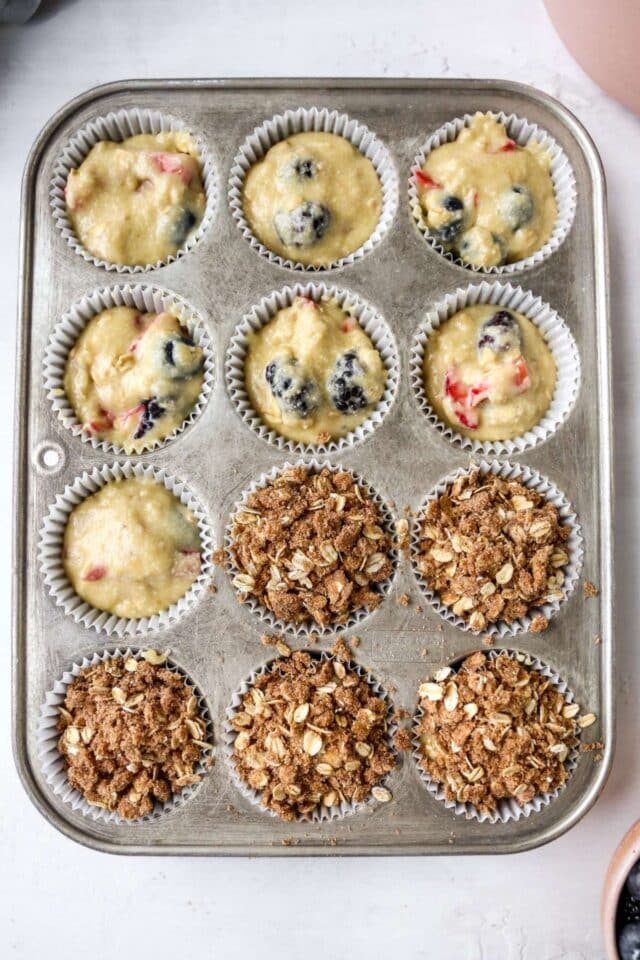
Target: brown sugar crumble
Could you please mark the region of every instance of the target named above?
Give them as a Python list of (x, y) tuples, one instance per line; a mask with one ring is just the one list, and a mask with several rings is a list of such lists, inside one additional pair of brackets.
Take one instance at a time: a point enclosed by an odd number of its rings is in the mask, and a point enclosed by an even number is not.
[(394, 737), (394, 743), (398, 751), (410, 751), (412, 748), (412, 741), (410, 731), (404, 727), (400, 727), (397, 731)]
[(505, 652), (493, 657), (478, 651), (463, 661), (457, 674), (447, 667), (437, 672), (433, 680), (425, 682), (419, 688), (420, 705), (424, 713), (415, 726), (422, 746), (421, 766), (430, 779), (443, 786), (446, 799), (474, 805), (478, 811), (492, 813), (501, 799), (512, 798), (522, 805), (529, 802), (537, 795), (554, 790), (564, 784), (568, 775), (565, 765), (585, 718), (576, 719), (580, 709), (577, 703), (569, 703), (544, 675), (534, 669), (527, 669)]
[(437, 499), (428, 503), (423, 520), (417, 565), (428, 586), (438, 593), (441, 602), (469, 624), (473, 631), (479, 632), (498, 620), (512, 623), (543, 603), (562, 598), (563, 569), (570, 560), (565, 546), (571, 528), (562, 525), (557, 509), (540, 494), (518, 483), (475, 471), (454, 481), (450, 488)]
[(155, 801), (165, 803), (184, 788), (200, 781), (196, 768), (209, 748), (205, 719), (201, 718), (196, 695), (180, 675), (163, 666), (165, 656), (151, 650), (143, 652), (143, 659), (118, 657), (86, 668), (69, 684), (58, 723), (60, 734), (58, 748), (64, 759), (69, 782), (89, 803), (129, 819), (142, 817), (153, 810)]
[(288, 623), (314, 622), (321, 626), (344, 623), (354, 610), (377, 608), (382, 598), (379, 586), (392, 574), (392, 536), (384, 529), (381, 510), (372, 497), (356, 483), (349, 472), (325, 469), (316, 473), (304, 466), (290, 467), (262, 488), (251, 493), (233, 518), (230, 550), (235, 570), (233, 584), (243, 600), (253, 596), (279, 619)]
[(269, 671), (259, 676), (245, 695), (230, 724), (237, 732), (233, 748), (233, 760), (241, 780), (259, 793), (261, 805), (276, 812), (283, 820), (293, 820), (322, 806), (330, 808), (345, 802), (362, 802), (370, 793), (380, 802), (391, 800), (391, 793), (379, 783), (395, 767), (395, 758), (387, 742), (387, 704), (373, 693), (368, 683), (355, 672), (348, 670), (341, 661), (314, 658), (307, 652), (297, 651), (287, 660), (276, 662)]
[(398, 597), (397, 602), (400, 606), (406, 607), (410, 605), (410, 598), (408, 594), (404, 593)]
[(583, 585), (583, 594), (585, 599), (593, 598), (599, 596), (599, 590), (593, 582), (586, 580)]
[(331, 648), (331, 653), (340, 660), (349, 661), (352, 655), (346, 642), (344, 637), (338, 637)]

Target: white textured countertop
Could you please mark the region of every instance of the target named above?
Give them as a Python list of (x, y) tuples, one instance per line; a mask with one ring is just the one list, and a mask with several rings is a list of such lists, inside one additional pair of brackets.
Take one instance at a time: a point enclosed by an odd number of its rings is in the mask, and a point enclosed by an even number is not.
[(503, 77), (534, 84), (558, 98), (586, 124), (602, 153), (609, 187), (612, 270), (612, 315), (616, 414), (618, 710), (618, 748), (613, 773), (599, 803), (575, 829), (546, 848), (510, 858), (374, 859), (312, 860), (121, 859), (85, 850), (55, 832), (32, 807), (19, 784), (10, 755), (9, 538), (5, 532), (0, 559), (3, 640), (0, 647), (0, 908), (0, 951), (4, 957), (91, 958), (211, 955), (222, 960), (256, 957), (354, 958), (390, 956), (444, 960), (600, 960), (599, 895), (606, 862), (623, 831), (640, 813), (640, 757), (637, 747), (640, 658), (637, 651), (640, 592), (637, 583), (639, 440), (635, 410), (640, 409), (638, 328), (640, 213), (640, 122), (600, 92), (570, 58), (553, 32), (540, 0), (486, 0), (482, 3), (324, 0), (320, 6), (302, 2), (193, 0), (187, 5), (170, 0), (43, 0), (41, 13), (24, 28), (0, 28), (0, 274), (5, 304), (0, 332), (0, 395), (5, 413), (0, 430), (4, 455), (0, 478), (1, 528), (10, 524), (13, 363), (18, 253), (19, 183), (26, 154), (42, 124), (67, 100), (96, 83), (134, 76), (399, 76)]

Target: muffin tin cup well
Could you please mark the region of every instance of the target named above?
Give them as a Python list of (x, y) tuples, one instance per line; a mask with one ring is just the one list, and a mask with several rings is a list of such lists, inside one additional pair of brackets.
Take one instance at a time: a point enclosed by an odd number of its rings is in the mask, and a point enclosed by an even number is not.
[[(182, 257), (195, 246), (205, 233), (212, 221), (215, 214), (218, 190), (216, 173), (213, 160), (203, 139), (189, 130), (183, 122), (176, 118), (151, 109), (133, 108), (110, 113), (95, 118), (87, 123), (69, 140), (55, 166), (50, 187), (49, 198), (55, 224), (70, 247), (88, 262), (107, 270), (119, 273), (142, 273), (164, 266)], [(94, 256), (84, 247), (76, 234), (68, 216), (65, 197), (65, 188), (70, 171), (81, 164), (95, 144), (102, 141), (120, 142), (134, 135), (179, 131), (188, 131), (197, 147), (206, 199), (205, 211), (198, 228), (190, 234), (185, 244), (166, 259), (144, 265), (117, 264)]]
[[(283, 464), (275, 467), (252, 482), (232, 508), (224, 537), (225, 566), (232, 583), (236, 575), (241, 572), (235, 565), (231, 551), (232, 541), (231, 533), (235, 517), (244, 506), (250, 494), (264, 487), (271, 481), (291, 467), (303, 466), (312, 473), (318, 473), (325, 468), (334, 471), (342, 471), (350, 474), (358, 485), (375, 501), (381, 512), (381, 526), (390, 536), (395, 546), (396, 540), (395, 519), (390, 507), (370, 484), (358, 473), (343, 466), (332, 462), (312, 458)], [(239, 598), (245, 606), (271, 630), (303, 638), (311, 637), (325, 639), (341, 632), (349, 630), (377, 611), (364, 608), (353, 611), (344, 623), (331, 623), (323, 627), (311, 620), (300, 623), (289, 623), (277, 618), (270, 610), (250, 594), (241, 594), (234, 588)], [(389, 595), (398, 565), (398, 554), (395, 547), (388, 553), (393, 567), (390, 578), (376, 585), (383, 604)]]
[[(571, 595), (578, 581), (583, 561), (583, 538), (576, 514), (566, 497), (550, 480), (528, 466), (517, 463), (481, 460), (468, 467), (462, 467), (442, 478), (422, 501), (413, 521), (411, 539), (411, 560), (414, 574), (425, 597), (434, 611), (447, 622), (465, 631), (476, 635), (480, 633), (502, 640), (530, 630), (533, 616), (540, 613), (550, 620)], [(482, 475), (493, 475), (509, 481), (517, 481), (530, 490), (535, 490), (556, 507), (562, 524), (570, 528), (570, 534), (565, 546), (570, 560), (562, 570), (565, 578), (560, 591), (562, 598), (550, 600), (539, 606), (530, 609), (525, 616), (509, 624), (502, 620), (489, 624), (480, 631), (472, 631), (468, 623), (440, 601), (438, 592), (431, 589), (418, 569), (419, 546), (422, 538), (421, 529), (427, 504), (437, 499), (446, 492), (457, 478), (470, 474), (475, 469)]]
[[(348, 291), (320, 283), (298, 284), (273, 292), (261, 300), (240, 322), (230, 342), (225, 363), (225, 371), (228, 393), (235, 408), (242, 420), (256, 435), (281, 451), (296, 454), (303, 454), (311, 451), (319, 456), (331, 455), (353, 447), (371, 435), (387, 414), (394, 400), (399, 380), (399, 362), (396, 342), (385, 320), (365, 301)], [(343, 437), (334, 438), (325, 443), (307, 444), (287, 439), (265, 423), (253, 408), (245, 387), (245, 365), (248, 349), (248, 336), (270, 322), (279, 311), (291, 305), (297, 296), (305, 296), (314, 300), (333, 299), (356, 320), (375, 346), (385, 367), (386, 379), (384, 394), (362, 423)]]
[[(106, 810), (90, 803), (68, 782), (64, 759), (57, 746), (60, 735), (57, 729), (60, 708), (64, 703), (68, 688), (74, 679), (87, 667), (122, 657), (132, 657), (142, 661), (142, 649), (116, 648), (95, 653), (70, 666), (47, 693), (41, 706), (36, 736), (37, 751), (44, 777), (54, 794), (78, 812), (96, 822), (133, 826), (154, 821), (182, 807), (200, 787), (203, 781), (184, 788), (165, 803), (156, 802), (153, 810), (145, 816), (133, 819), (122, 818), (115, 812)], [(207, 762), (213, 754), (213, 728), (211, 716), (204, 695), (183, 669), (170, 659), (163, 665), (182, 678), (197, 698), (199, 715), (207, 724), (206, 740), (212, 746), (204, 752), (194, 771), (204, 779), (208, 769)]]
[[(241, 708), (243, 698), (253, 685), (258, 677), (272, 672), (276, 667), (277, 659), (270, 661), (250, 674), (232, 695), (231, 703), (226, 710), (226, 719), (223, 726), (222, 739), (222, 749), (229, 768), (231, 778), (243, 797), (259, 809), (263, 814), (267, 814), (276, 819), (280, 819), (276, 812), (262, 805), (259, 792), (246, 784), (239, 776), (233, 757), (235, 740), (239, 732), (230, 725), (235, 713)], [(333, 807), (318, 806), (308, 814), (296, 817), (294, 822), (319, 823), (338, 820), (350, 815), (378, 805), (371, 792), (365, 800), (357, 802), (344, 801)], [(398, 754), (393, 740), (398, 726), (392, 719), (393, 709), (389, 695), (377, 680), (360, 665), (352, 661), (348, 661), (343, 663), (348, 671), (354, 672), (368, 683), (373, 694), (385, 702), (387, 709), (387, 745), (398, 761)], [(315, 659), (336, 662), (338, 658), (324, 651), (320, 652), (308, 651)], [(393, 770), (380, 781), (376, 786), (385, 786)]]
[[(420, 777), (431, 796), (457, 815), (480, 822), (501, 823), (520, 820), (540, 811), (556, 798), (564, 787), (559, 787), (552, 791), (537, 795), (533, 800), (522, 805), (512, 798), (506, 798), (498, 801), (496, 810), (491, 813), (481, 811), (469, 802), (463, 803), (447, 799), (442, 785), (434, 781), (421, 766), (421, 748), (418, 725), (424, 713), (419, 705), (413, 722), (412, 737), (413, 749), (412, 754)], [(488, 658), (495, 659), (502, 653), (506, 653), (528, 670), (535, 670), (548, 678), (552, 686), (563, 695), (567, 704), (574, 703), (574, 696), (566, 683), (547, 664), (535, 657), (518, 651), (508, 650), (485, 651)], [(579, 757), (579, 747), (571, 748), (564, 767), (570, 777), (576, 768)], [(461, 663), (462, 658), (448, 665), (456, 672)]]
[[(509, 283), (483, 281), (478, 284), (448, 294), (431, 308), (414, 337), (410, 354), (410, 377), (413, 390), (419, 405), (430, 424), (446, 439), (456, 447), (483, 456), (508, 456), (522, 453), (551, 438), (568, 418), (575, 404), (581, 382), (581, 365), (577, 345), (565, 321), (547, 304), (531, 293)], [(447, 320), (459, 311), (476, 304), (490, 304), (516, 311), (527, 317), (540, 331), (554, 359), (557, 376), (555, 389), (549, 407), (539, 422), (522, 435), (506, 440), (480, 441), (464, 436), (442, 420), (431, 405), (425, 391), (423, 366), (430, 336)]]
[(465, 263), (455, 252), (448, 251), (434, 240), (429, 231), (418, 196), (415, 173), (422, 168), (429, 153), (445, 143), (454, 141), (462, 130), (474, 118), (471, 113), (449, 121), (429, 136), (412, 163), (408, 186), (410, 208), (418, 228), (426, 240), (436, 252), (457, 265), (481, 274), (511, 274), (537, 265), (552, 255), (563, 243), (571, 228), (576, 210), (576, 179), (570, 163), (562, 148), (547, 131), (517, 115), (488, 111), (487, 113), (503, 123), (510, 138), (522, 147), (530, 143), (538, 143), (546, 149), (550, 157), (550, 171), (557, 207), (556, 223), (549, 239), (537, 250), (526, 258), (499, 266), (479, 267)]
[[(125, 461), (97, 467), (77, 478), (52, 503), (39, 531), (38, 557), (45, 584), (56, 605), (62, 607), (66, 614), (85, 627), (112, 636), (147, 636), (174, 623), (195, 606), (210, 579), (212, 571), (212, 536), (202, 505), (185, 483), (176, 477), (168, 475), (166, 469)], [(71, 512), (78, 504), (110, 482), (134, 477), (143, 477), (154, 480), (171, 492), (190, 509), (196, 518), (201, 538), (201, 572), (184, 596), (161, 612), (150, 617), (131, 619), (123, 618), (91, 606), (76, 593), (65, 572), (62, 560), (65, 528)]]
[[(133, 457), (163, 447), (181, 434), (198, 419), (209, 399), (215, 380), (215, 358), (211, 341), (203, 320), (197, 311), (181, 297), (169, 291), (152, 286), (123, 284), (112, 287), (97, 289), (72, 305), (61, 318), (52, 333), (45, 352), (43, 379), (48, 398), (61, 424), (83, 442), (104, 453)], [(197, 345), (203, 350), (204, 360), (203, 371), (204, 377), (201, 392), (192, 410), (179, 427), (163, 439), (148, 443), (134, 453), (85, 431), (68, 399), (64, 386), (65, 368), (69, 354), (83, 330), (94, 317), (104, 310), (119, 306), (131, 307), (140, 311), (152, 313), (170, 312), (176, 316)]]
[[(396, 170), (387, 147), (365, 126), (344, 113), (315, 106), (286, 111), (273, 117), (254, 129), (242, 145), (232, 164), (228, 185), (228, 201), (232, 215), (243, 236), (254, 250), (274, 264), (301, 271), (321, 272), (349, 265), (359, 260), (380, 242), (394, 220), (398, 204), (398, 179)], [(263, 157), (274, 144), (301, 132), (325, 132), (342, 136), (371, 161), (378, 175), (382, 190), (382, 211), (377, 225), (370, 237), (355, 251), (324, 266), (307, 265), (283, 257), (273, 252), (258, 240), (245, 218), (242, 199), (245, 178), (250, 168)]]

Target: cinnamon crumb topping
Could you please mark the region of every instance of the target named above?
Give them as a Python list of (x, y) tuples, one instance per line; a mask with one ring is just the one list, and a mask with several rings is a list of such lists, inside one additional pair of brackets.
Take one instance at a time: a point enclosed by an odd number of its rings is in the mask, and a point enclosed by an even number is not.
[(268, 673), (260, 674), (245, 695), (231, 722), (236, 734), (232, 758), (242, 781), (260, 794), (260, 803), (287, 821), (311, 812), (318, 806), (333, 807), (341, 803), (362, 801), (371, 793), (380, 802), (391, 800), (391, 794), (379, 783), (395, 765), (395, 759), (387, 743), (387, 707), (384, 700), (374, 695), (368, 683), (339, 660), (321, 660), (299, 650), (288, 659), (275, 661)]
[(495, 811), (499, 799), (512, 798), (525, 805), (539, 794), (552, 791), (564, 784), (568, 776), (565, 764), (577, 740), (580, 729), (592, 715), (577, 719), (579, 705), (568, 702), (547, 677), (534, 669), (527, 669), (505, 651), (494, 658), (478, 651), (464, 661), (456, 674), (449, 667), (438, 671), (433, 680), (425, 681), (419, 688), (420, 706), (424, 713), (416, 725), (422, 753), (421, 766), (433, 781), (442, 785), (447, 800), (470, 803), (483, 813)]
[(91, 804), (117, 813), (124, 818), (139, 818), (152, 811), (156, 800), (163, 804), (185, 787), (200, 782), (201, 776), (194, 771), (208, 749), (206, 721), (201, 717), (196, 696), (180, 675), (162, 665), (167, 657), (154, 651), (144, 651), (143, 659), (118, 657), (86, 668), (69, 684), (58, 723), (60, 734), (58, 749), (64, 758), (69, 782)]
[(231, 554), (235, 568), (234, 586), (244, 600), (251, 595), (286, 623), (314, 622), (322, 626), (344, 623), (352, 612), (364, 608), (370, 610), (378, 606), (382, 598), (379, 586), (392, 575), (392, 538), (384, 528), (381, 510), (371, 496), (355, 483), (350, 473), (325, 468), (318, 474), (303, 466), (290, 468), (260, 489), (251, 493), (233, 518)]
[[(441, 602), (469, 624), (473, 631), (481, 632), (490, 624), (500, 620), (510, 624), (545, 602), (561, 599), (566, 567), (570, 558), (565, 545), (571, 529), (562, 524), (557, 508), (540, 494), (519, 483), (476, 471), (459, 478), (437, 499), (428, 503), (423, 520), (417, 565), (429, 587), (438, 593)], [(536, 620), (538, 629), (543, 629), (542, 619)]]

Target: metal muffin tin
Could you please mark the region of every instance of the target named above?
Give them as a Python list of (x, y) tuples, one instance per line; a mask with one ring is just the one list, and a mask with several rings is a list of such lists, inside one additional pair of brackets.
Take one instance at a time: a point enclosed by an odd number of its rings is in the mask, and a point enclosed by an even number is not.
[[(115, 83), (84, 93), (52, 118), (36, 141), (25, 169), (22, 206), (14, 529), (14, 743), (16, 763), (28, 794), (45, 817), (68, 837), (106, 852), (157, 854), (439, 854), (523, 851), (558, 837), (584, 815), (601, 791), (612, 761), (614, 729), (613, 689), (611, 420), (607, 249), (604, 178), (598, 154), (583, 127), (562, 105), (530, 87), (503, 81), (441, 80), (160, 80)], [(269, 263), (253, 251), (232, 219), (224, 187), (237, 149), (254, 127), (286, 109), (316, 105), (343, 111), (367, 125), (388, 146), (398, 172), (400, 195), (396, 219), (382, 242), (355, 264), (307, 277), (353, 291), (382, 313), (397, 340), (401, 365), (399, 392), (385, 421), (365, 441), (333, 458), (364, 476), (401, 517), (405, 503), (414, 510), (440, 477), (469, 462), (469, 456), (437, 433), (420, 410), (410, 384), (409, 356), (412, 339), (429, 306), (454, 289), (479, 282), (479, 276), (440, 257), (421, 236), (410, 213), (407, 187), (410, 165), (427, 135), (449, 119), (477, 110), (511, 111), (545, 128), (561, 144), (574, 169), (578, 193), (575, 223), (561, 248), (539, 266), (509, 276), (509, 280), (542, 297), (566, 320), (579, 346), (583, 385), (567, 422), (546, 442), (513, 458), (544, 473), (565, 493), (577, 511), (585, 542), (584, 576), (599, 585), (599, 597), (585, 601), (578, 587), (543, 634), (523, 635), (495, 644), (523, 650), (549, 663), (568, 684), (584, 709), (596, 713), (599, 722), (582, 733), (582, 740), (604, 740), (604, 750), (584, 753), (561, 796), (537, 814), (504, 824), (479, 823), (456, 816), (428, 795), (408, 751), (388, 781), (394, 800), (353, 816), (317, 825), (282, 823), (248, 803), (236, 789), (219, 747), (216, 763), (187, 804), (149, 823), (104, 824), (83, 816), (54, 796), (40, 768), (36, 740), (39, 709), (47, 691), (72, 662), (119, 642), (73, 622), (48, 594), (36, 558), (39, 527), (56, 495), (84, 471), (114, 460), (76, 438), (60, 424), (43, 388), (43, 357), (51, 330), (68, 306), (92, 290), (128, 280), (84, 261), (64, 240), (54, 223), (49, 203), (50, 175), (66, 142), (87, 120), (122, 108), (149, 107), (171, 114), (204, 137), (217, 167), (220, 190), (214, 221), (194, 249), (168, 266), (131, 277), (131, 282), (157, 285), (184, 296), (203, 316), (216, 352), (216, 380), (209, 403), (196, 423), (170, 444), (137, 458), (185, 479), (206, 508), (217, 544), (221, 546), (230, 508), (254, 479), (291, 458), (255, 435), (234, 410), (225, 389), (224, 362), (229, 341), (241, 317), (269, 292), (305, 279), (304, 274)], [(172, 627), (140, 639), (142, 645), (165, 649), (205, 693), (219, 746), (226, 709), (243, 678), (274, 655), (259, 640), (264, 625), (238, 600), (224, 570), (214, 575), (218, 591), (206, 595)], [(427, 606), (407, 559), (402, 559), (388, 599), (355, 629), (361, 640), (356, 659), (380, 680), (397, 708), (415, 711), (418, 683), (427, 673), (477, 647), (481, 641), (444, 622)], [(405, 591), (413, 600), (408, 608), (396, 602)]]

